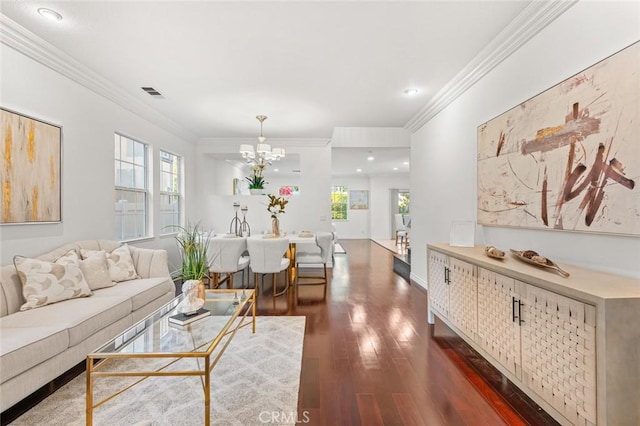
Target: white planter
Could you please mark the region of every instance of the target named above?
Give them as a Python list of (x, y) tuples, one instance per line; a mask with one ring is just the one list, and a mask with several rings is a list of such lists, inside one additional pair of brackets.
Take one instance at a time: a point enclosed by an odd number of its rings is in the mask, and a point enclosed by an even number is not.
[(263, 189), (249, 189), (251, 195), (262, 195), (263, 193)]

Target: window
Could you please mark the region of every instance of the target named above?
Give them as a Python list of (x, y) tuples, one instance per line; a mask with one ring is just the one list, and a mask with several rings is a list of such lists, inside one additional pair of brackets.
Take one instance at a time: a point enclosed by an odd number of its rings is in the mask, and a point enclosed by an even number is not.
[(398, 192), (398, 212), (404, 215), (408, 215), (410, 212), (410, 193), (407, 191), (402, 191)]
[(332, 220), (347, 220), (348, 200), (348, 188), (344, 186), (332, 186), (331, 197), (331, 202)]
[(148, 149), (147, 145), (121, 135), (115, 134), (115, 231), (115, 237), (118, 241), (144, 237), (148, 236), (148, 204), (147, 153)]
[(172, 230), (172, 226), (180, 225), (180, 206), (181, 202), (180, 183), (180, 157), (170, 153), (160, 150), (160, 228), (164, 233), (176, 231), (175, 226)]

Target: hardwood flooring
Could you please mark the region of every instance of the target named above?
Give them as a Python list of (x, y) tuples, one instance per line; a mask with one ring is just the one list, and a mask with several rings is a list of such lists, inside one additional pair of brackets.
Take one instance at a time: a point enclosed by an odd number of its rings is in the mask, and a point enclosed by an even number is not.
[(553, 420), (504, 378), (443, 324), (428, 325), (426, 315), (426, 294), (393, 272), (393, 257), (390, 251), (369, 240), (342, 240), (348, 255), (336, 255), (326, 299), (322, 300), (322, 288), (301, 287), (297, 303), (285, 297), (271, 298), (268, 286), (259, 300), (259, 313), (263, 315), (305, 315), (307, 319), (299, 397), (298, 419), (312, 425), (526, 425), (556, 424)]

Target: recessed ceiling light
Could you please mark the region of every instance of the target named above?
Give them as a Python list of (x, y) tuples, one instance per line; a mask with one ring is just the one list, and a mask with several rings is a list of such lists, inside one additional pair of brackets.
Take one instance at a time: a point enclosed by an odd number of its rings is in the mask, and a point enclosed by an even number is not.
[(408, 163), (410, 162), (406, 161), (402, 163), (404, 164), (403, 165), (407, 166), (410, 164)]
[(59, 13), (51, 9), (45, 8), (40, 8), (36, 10), (40, 15), (50, 20), (55, 21), (60, 21), (64, 18)]
[(370, 156), (368, 157), (367, 158), (368, 161), (373, 161), (374, 159), (374, 157), (372, 156)]
[(278, 172), (280, 170), (276, 168), (272, 170), (275, 172)]
[(416, 88), (412, 88), (404, 90), (405, 95), (409, 96), (413, 96), (419, 93), (419, 90)]
[(362, 169), (358, 168), (357, 170), (356, 168), (356, 172), (360, 173), (361, 171), (362, 173)]
[(393, 170), (396, 171), (399, 169), (396, 167), (394, 167)]

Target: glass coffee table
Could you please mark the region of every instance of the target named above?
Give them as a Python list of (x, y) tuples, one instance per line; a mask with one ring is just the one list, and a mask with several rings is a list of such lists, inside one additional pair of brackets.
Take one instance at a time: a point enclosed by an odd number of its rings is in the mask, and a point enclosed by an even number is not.
[[(87, 356), (86, 425), (93, 425), (93, 410), (150, 377), (165, 376), (199, 376), (203, 387), (204, 397), (204, 425), (210, 424), (210, 388), (211, 372), (239, 329), (250, 325), (255, 334), (256, 295), (253, 289), (231, 289), (227, 290), (206, 290), (205, 305), (202, 307), (210, 311), (211, 315), (186, 325), (176, 325), (168, 321), (176, 312), (176, 307), (182, 299), (183, 295), (177, 297), (147, 317)], [(127, 378), (128, 382), (122, 388), (98, 401), (94, 401), (94, 387), (99, 387), (99, 378), (116, 377)], [(145, 363), (137, 362), (130, 362), (134, 359), (146, 359), (150, 368), (139, 368)]]

